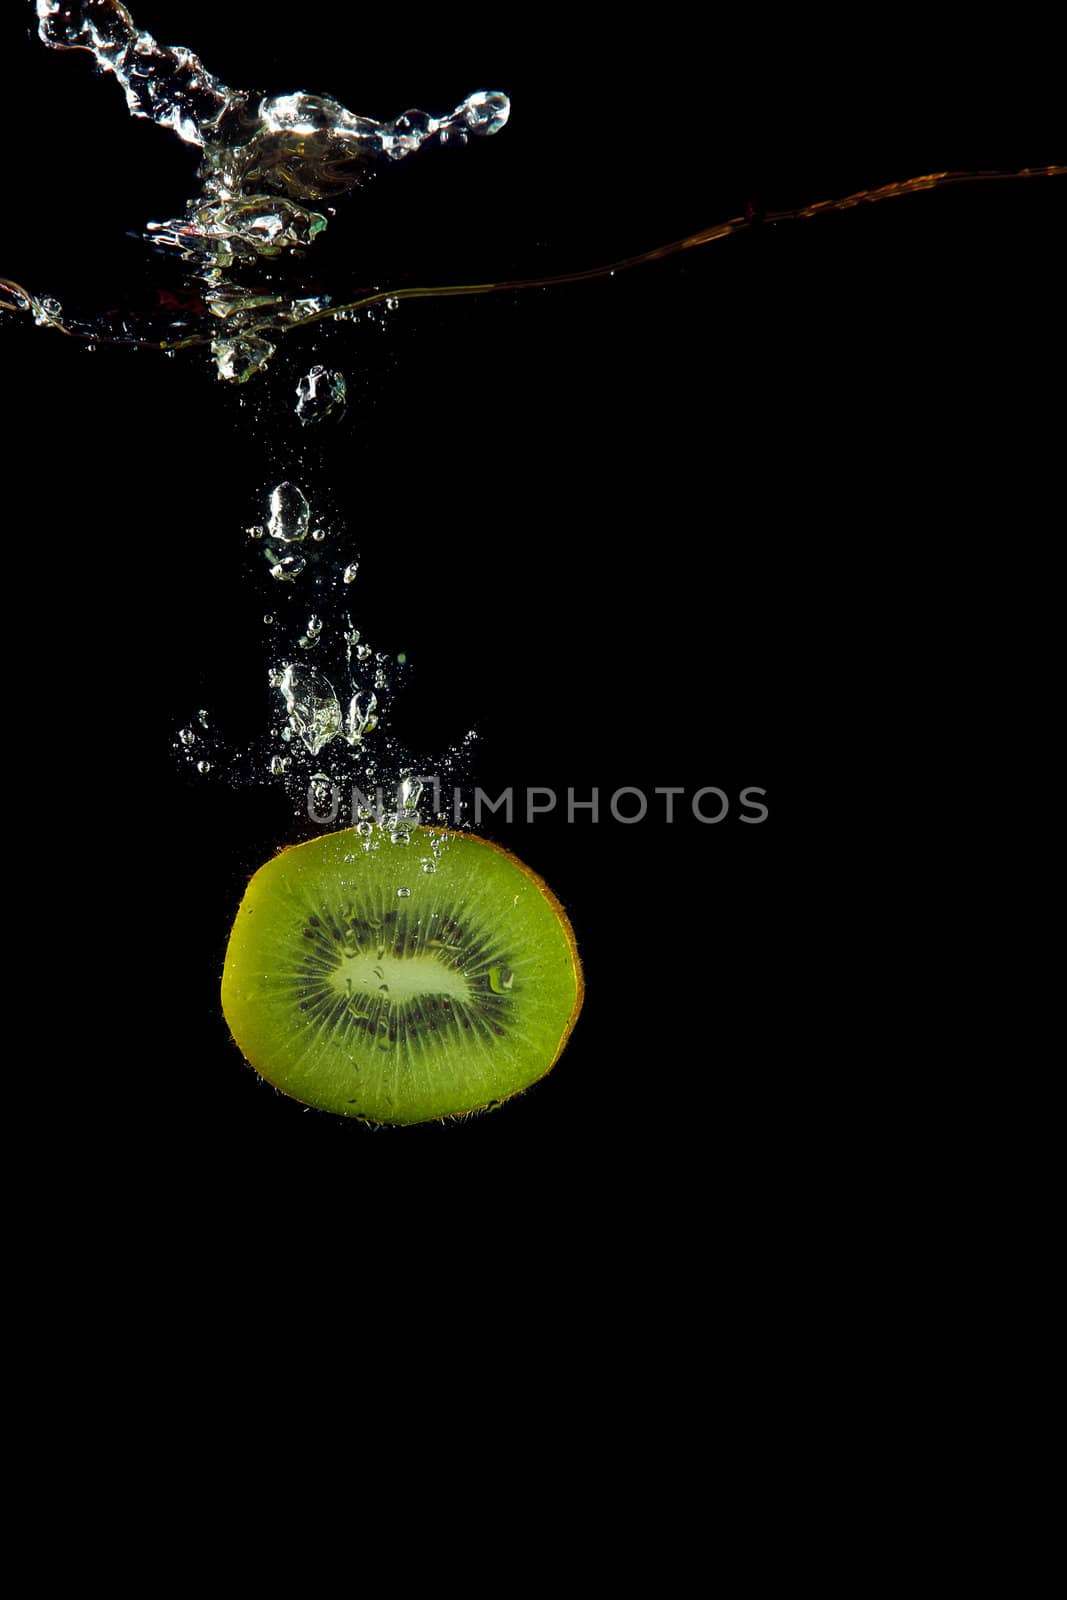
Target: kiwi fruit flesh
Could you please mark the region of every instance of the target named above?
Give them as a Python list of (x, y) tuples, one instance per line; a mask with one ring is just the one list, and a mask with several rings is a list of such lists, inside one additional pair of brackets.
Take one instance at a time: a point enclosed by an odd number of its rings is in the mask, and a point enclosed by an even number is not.
[(285, 849), (258, 870), (248, 885), (230, 936), (222, 981), (222, 1008), (236, 1043), (256, 1072), (283, 1092), (313, 1107), (375, 1123), (416, 1123), (495, 1106), (548, 1073), (564, 1047), (582, 1004), (583, 978), (567, 914), (543, 881), (513, 855), (480, 838), (419, 826), (405, 846), (365, 839), (354, 827)]

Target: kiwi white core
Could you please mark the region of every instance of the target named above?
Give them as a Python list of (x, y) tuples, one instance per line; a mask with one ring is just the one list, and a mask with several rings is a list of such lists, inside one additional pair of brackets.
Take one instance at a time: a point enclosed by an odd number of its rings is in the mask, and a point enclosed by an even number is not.
[(378, 995), (394, 1004), (431, 996), (467, 1001), (472, 999), (472, 990), (463, 972), (430, 955), (395, 956), (371, 953), (342, 958), (329, 980), (330, 986), (338, 996), (357, 1003), (361, 993), (370, 996)]

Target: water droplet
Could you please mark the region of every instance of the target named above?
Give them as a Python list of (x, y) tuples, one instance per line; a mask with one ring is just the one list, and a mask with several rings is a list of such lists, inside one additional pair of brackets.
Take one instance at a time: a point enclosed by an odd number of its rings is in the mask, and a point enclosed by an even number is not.
[(58, 300), (50, 296), (42, 296), (39, 300), (31, 301), (34, 307), (33, 318), (36, 325), (45, 326), (57, 322), (62, 316), (62, 306)]
[(257, 524), (246, 528), (247, 537), (254, 539), (259, 539), (264, 538), (265, 530), (262, 525)]
[(285, 543), (299, 542), (305, 539), (309, 530), (310, 508), (306, 497), (300, 487), (289, 482), (282, 482), (271, 491), (268, 527), (271, 536)]
[(190, 747), (194, 745), (196, 741), (196, 733), (190, 728), (184, 728), (179, 731), (179, 741), (186, 747)]
[(480, 90), (470, 95), (447, 120), (451, 124), (461, 123), (473, 133), (483, 136), (493, 135), (507, 124), (510, 114), (510, 102), (508, 96), (502, 92)]
[(421, 869), (423, 873), (431, 875), (436, 872), (436, 864), (434, 860), (428, 858), (421, 861)]
[(326, 532), (320, 528), (313, 531), (312, 536), (313, 541), (320, 543), (324, 541), (326, 537)]
[(394, 829), (389, 836), (392, 844), (402, 846), (407, 846), (410, 842), (410, 834), (408, 830), (404, 829)]
[(202, 727), (206, 729), (208, 727), (209, 719), (208, 713), (206, 709), (200, 709), (198, 712), (198, 719)]
[(277, 776), (283, 775), (289, 767), (291, 758), (285, 757), (281, 757), (276, 755), (271, 758), (270, 769), (272, 775)]
[(271, 576), (280, 581), (293, 581), (305, 570), (306, 562), (303, 557), (286, 557), (271, 567)]
[(264, 624), (268, 626), (273, 625), (275, 619), (273, 614), (268, 613), (264, 615), (263, 620)]
[(323, 625), (321, 619), (313, 613), (309, 618), (307, 625), (307, 633), (310, 638), (316, 638), (321, 633)]
[(205, 774), (211, 770), (211, 763), (206, 760), (201, 760), (196, 763), (198, 773)]
[(357, 658), (361, 660), (365, 660), (371, 656), (371, 647), (366, 644), (359, 644), (355, 651)]
[(344, 569), (343, 576), (343, 581), (345, 585), (349, 585), (356, 579), (359, 568), (359, 559), (351, 563)]
[(398, 898), (410, 898), (412, 890), (408, 887), (399, 887), (396, 892)]

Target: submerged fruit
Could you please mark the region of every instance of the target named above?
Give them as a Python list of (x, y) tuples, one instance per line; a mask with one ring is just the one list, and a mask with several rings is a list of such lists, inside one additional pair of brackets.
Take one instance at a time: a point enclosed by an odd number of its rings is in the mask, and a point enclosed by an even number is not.
[[(387, 844), (368, 852), (357, 829), (345, 830), (287, 849), (260, 868), (248, 886), (229, 939), (222, 985), (222, 1007), (234, 1038), (255, 1071), (284, 1092), (314, 1107), (375, 1122), (412, 1123), (482, 1108), (519, 1092), (548, 1072), (561, 1052), (581, 1006), (584, 981), (567, 915), (544, 883), (515, 857), (481, 839), (419, 827), (406, 847)], [(436, 846), (435, 871), (424, 872), (426, 849)]]

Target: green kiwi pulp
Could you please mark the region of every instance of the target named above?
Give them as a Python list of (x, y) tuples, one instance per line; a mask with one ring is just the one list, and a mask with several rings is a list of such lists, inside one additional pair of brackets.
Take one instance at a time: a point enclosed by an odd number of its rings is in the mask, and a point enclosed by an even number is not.
[(482, 839), (419, 827), (406, 847), (384, 842), (369, 852), (359, 831), (349, 828), (285, 850), (261, 867), (249, 883), (231, 933), (223, 973), (222, 1006), (234, 1039), (255, 1071), (285, 1093), (316, 1108), (373, 1122), (415, 1123), (490, 1107), (528, 1087), (554, 1066), (582, 1005), (583, 979), (571, 928), (563, 908), (541, 880), (515, 857)]

